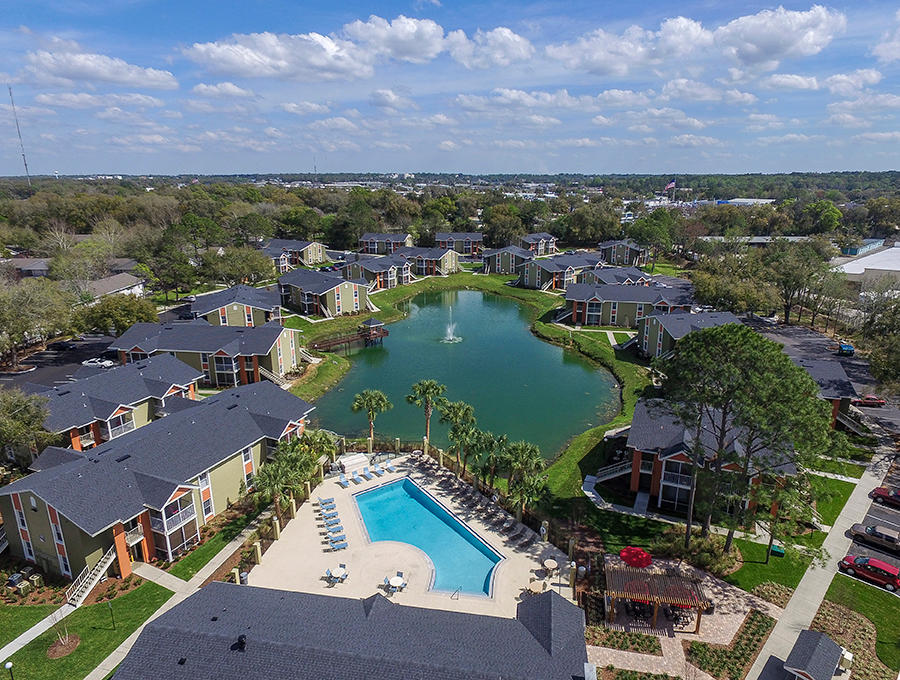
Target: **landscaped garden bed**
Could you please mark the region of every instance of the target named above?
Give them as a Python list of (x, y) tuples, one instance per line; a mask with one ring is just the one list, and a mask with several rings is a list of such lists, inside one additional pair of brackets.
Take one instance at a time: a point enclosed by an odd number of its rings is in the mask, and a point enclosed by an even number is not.
[(750, 592), (754, 595), (775, 605), (782, 608), (786, 606), (793, 594), (793, 589), (781, 584), (768, 581), (759, 584), (753, 587)]
[(657, 674), (646, 672), (622, 669), (617, 669), (612, 666), (608, 666), (603, 668), (598, 668), (598, 680), (681, 680), (680, 676), (671, 676), (667, 674)]
[(726, 646), (694, 641), (684, 641), (685, 652), (688, 662), (719, 680), (741, 680), (745, 677), (775, 624), (774, 619), (756, 610), (751, 610), (730, 644)]
[(612, 630), (604, 626), (587, 626), (585, 632), (586, 643), (590, 645), (661, 656), (662, 648), (659, 639), (655, 636), (636, 632)]
[[(811, 629), (825, 633), (838, 644), (853, 653), (854, 657), (852, 671), (854, 680), (894, 680), (897, 676), (897, 672), (888, 668), (877, 656), (877, 630), (874, 623), (862, 615), (843, 606), (824, 599), (811, 625)], [(887, 611), (882, 614), (888, 616)]]

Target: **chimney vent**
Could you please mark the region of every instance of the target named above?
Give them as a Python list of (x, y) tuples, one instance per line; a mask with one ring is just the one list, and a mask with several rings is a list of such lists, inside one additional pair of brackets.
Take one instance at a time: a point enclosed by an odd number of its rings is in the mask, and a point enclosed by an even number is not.
[(244, 651), (246, 649), (247, 641), (246, 634), (242, 634), (238, 636), (237, 646), (240, 651)]

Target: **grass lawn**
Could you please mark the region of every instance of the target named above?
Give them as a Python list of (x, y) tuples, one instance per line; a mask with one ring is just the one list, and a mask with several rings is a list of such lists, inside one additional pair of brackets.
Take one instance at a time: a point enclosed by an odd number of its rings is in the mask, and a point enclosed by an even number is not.
[(208, 292), (214, 290), (217, 286), (207, 284), (203, 284), (194, 287), (187, 291), (179, 291), (177, 301), (175, 297), (175, 292), (170, 289), (167, 302), (166, 295), (161, 291), (157, 292), (150, 296), (150, 300), (154, 302), (157, 306), (161, 306), (174, 304), (180, 301), (184, 297), (188, 295), (194, 295)]
[(826, 472), (859, 479), (865, 470), (864, 466), (846, 462), (845, 461), (828, 459), (818, 459), (813, 466), (815, 470)]
[(614, 336), (617, 342), (617, 343), (621, 344), (626, 342), (632, 337), (630, 334), (622, 332), (614, 332)]
[(169, 569), (169, 573), (182, 579), (188, 581), (216, 555), (250, 523), (260, 513), (258, 511), (245, 515), (239, 516), (226, 525), (217, 533), (182, 558)]
[(4, 646), (41, 620), (57, 609), (60, 605), (49, 604), (45, 605), (32, 605), (0, 604), (0, 647)]
[(815, 493), (824, 499), (817, 501), (817, 511), (826, 525), (833, 525), (856, 485), (845, 481), (832, 479), (815, 475), (809, 475), (810, 483)]
[(676, 277), (684, 277), (685, 270), (682, 268), (670, 262), (660, 259), (656, 263), (654, 269), (653, 265), (647, 265), (640, 268), (644, 271), (650, 273), (652, 268), (654, 274)]
[(648, 547), (654, 538), (661, 535), (669, 525), (656, 520), (617, 513), (613, 511), (601, 510), (585, 499), (591, 510), (583, 519), (584, 524), (596, 531), (603, 541), (605, 550), (611, 553), (618, 553), (623, 547), (630, 546)]
[(740, 549), (744, 562), (738, 570), (724, 577), (725, 581), (737, 586), (748, 592), (761, 583), (769, 581), (783, 585), (793, 589), (797, 586), (805, 572), (811, 562), (810, 558), (790, 552), (784, 557), (771, 556), (768, 564), (765, 564), (767, 545), (753, 542), (742, 539), (735, 539), (735, 545)]
[(146, 582), (134, 590), (111, 601), (115, 625), (113, 629), (109, 606), (106, 602), (79, 608), (62, 621), (60, 628), (80, 637), (80, 644), (71, 654), (59, 659), (48, 659), (47, 650), (58, 636), (52, 628), (11, 656), (16, 676), (30, 680), (69, 680), (86, 676), (171, 596), (172, 592), (152, 582)]
[(900, 599), (895, 595), (841, 574), (836, 574), (825, 596), (826, 599), (846, 607), (861, 614), (870, 620), (877, 628), (876, 652), (879, 660), (894, 671), (900, 671)]
[(344, 377), (353, 364), (347, 358), (331, 353), (325, 353), (322, 363), (311, 365), (304, 376), (294, 383), (290, 391), (295, 395), (309, 402), (313, 402), (319, 398)]

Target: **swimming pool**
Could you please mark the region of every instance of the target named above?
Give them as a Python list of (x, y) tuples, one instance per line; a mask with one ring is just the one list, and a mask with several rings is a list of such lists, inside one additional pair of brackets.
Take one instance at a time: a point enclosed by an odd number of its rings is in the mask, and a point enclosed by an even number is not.
[(503, 558), (432, 497), (408, 477), (354, 495), (357, 505), (371, 541), (396, 541), (413, 545), (426, 553), (435, 568), (432, 589), (478, 595), (490, 595), (494, 568)]

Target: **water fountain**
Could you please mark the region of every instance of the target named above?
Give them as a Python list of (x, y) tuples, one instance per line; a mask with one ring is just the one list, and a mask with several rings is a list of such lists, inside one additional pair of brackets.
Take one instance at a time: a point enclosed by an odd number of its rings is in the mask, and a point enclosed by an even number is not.
[(446, 327), (444, 336), (440, 342), (453, 344), (454, 343), (458, 343), (462, 341), (463, 338), (455, 335), (456, 325), (452, 318), (452, 306), (449, 307), (449, 320)]

